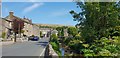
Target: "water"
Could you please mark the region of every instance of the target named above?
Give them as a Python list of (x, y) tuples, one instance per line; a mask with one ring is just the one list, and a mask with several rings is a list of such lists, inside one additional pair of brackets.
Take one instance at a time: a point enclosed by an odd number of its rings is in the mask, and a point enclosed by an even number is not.
[(60, 49), (62, 56), (64, 56), (65, 51), (63, 50), (65, 49), (61, 48)]

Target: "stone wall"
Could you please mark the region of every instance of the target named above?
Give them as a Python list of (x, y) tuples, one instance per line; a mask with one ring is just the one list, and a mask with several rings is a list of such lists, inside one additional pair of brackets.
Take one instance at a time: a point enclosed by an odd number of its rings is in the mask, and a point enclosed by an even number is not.
[(2, 19), (0, 19), (0, 36), (1, 38), (2, 30)]
[(0, 21), (0, 37), (1, 37), (3, 32), (5, 32), (6, 33), (5, 38), (7, 37), (7, 32), (8, 34), (9, 29), (11, 26), (10, 27), (10, 22), (6, 21), (6, 20), (1, 18)]
[(55, 57), (53, 56), (58, 56), (58, 54), (53, 50), (55, 49), (53, 49), (51, 44), (49, 44), (49, 56)]

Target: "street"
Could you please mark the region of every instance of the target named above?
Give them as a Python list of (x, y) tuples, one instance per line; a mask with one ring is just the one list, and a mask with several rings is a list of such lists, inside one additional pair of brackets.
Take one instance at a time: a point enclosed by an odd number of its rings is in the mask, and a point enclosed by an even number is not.
[(3, 46), (2, 49), (2, 56), (44, 56), (45, 50), (45, 48), (48, 43), (49, 39), (47, 38), (43, 38), (38, 41), (28, 41), (15, 43), (11, 45)]

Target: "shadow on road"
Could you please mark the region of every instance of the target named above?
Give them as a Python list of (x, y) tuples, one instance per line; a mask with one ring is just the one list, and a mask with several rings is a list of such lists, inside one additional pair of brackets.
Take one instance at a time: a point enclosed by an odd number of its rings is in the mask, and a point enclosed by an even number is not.
[(35, 45), (41, 45), (42, 47), (46, 47), (48, 44), (48, 42), (39, 42)]

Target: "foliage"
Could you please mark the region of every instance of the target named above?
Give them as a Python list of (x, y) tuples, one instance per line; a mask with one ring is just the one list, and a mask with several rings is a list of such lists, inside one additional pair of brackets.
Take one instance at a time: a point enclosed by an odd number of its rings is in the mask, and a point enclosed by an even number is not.
[(51, 38), (50, 42), (51, 40), (50, 44), (51, 44), (53, 48), (60, 57), (61, 55), (61, 51), (60, 53), (59, 47), (58, 36), (57, 38), (56, 34), (52, 34), (50, 40)]
[(57, 38), (56, 34), (52, 34), (50, 38), (51, 43), (52, 42), (56, 42), (55, 43), (59, 44), (58, 41), (58, 36)]
[(93, 50), (87, 49), (81, 49), (83, 50), (80, 50), (84, 52), (84, 56), (94, 56), (95, 55)]
[(5, 39), (6, 33), (4, 32), (3, 31), (1, 36), (4, 40)]
[(31, 36), (34, 37), (34, 35)]
[(110, 51), (105, 49), (102, 49), (102, 51), (99, 51), (98, 55), (101, 56), (111, 56), (112, 55)]
[(61, 56), (61, 53), (59, 49), (59, 45), (54, 42), (50, 42), (50, 43), (52, 46), (52, 47), (59, 56)]
[(59, 45), (54, 42), (50, 42), (50, 43), (52, 46), (54, 50), (58, 51), (59, 49)]
[(24, 27), (24, 22), (22, 20), (18, 19), (13, 19), (13, 23), (12, 26), (13, 30), (15, 33), (19, 33), (20, 32), (21, 34), (21, 31)]
[[(98, 40), (95, 41), (94, 44), (92, 44), (89, 48), (94, 51), (95, 54), (99, 56), (114, 56), (119, 55), (117, 54), (120, 49), (119, 50), (120, 46), (119, 48), (120, 45), (118, 45), (114, 44), (114, 40), (110, 40), (107, 38), (103, 37), (102, 39)], [(119, 40), (114, 39), (117, 41)]]
[(71, 49), (75, 51), (79, 51), (81, 49), (85, 47), (82, 45), (83, 41), (77, 40), (73, 40), (71, 41), (70, 41), (68, 45)]
[(74, 27), (69, 27), (68, 29), (68, 33), (69, 35), (73, 35), (74, 36), (78, 34), (78, 29)]
[(42, 37), (42, 31), (40, 31), (40, 37)]
[(26, 31), (22, 30), (21, 29), (21, 33), (24, 33)]
[[(74, 18), (73, 20), (78, 22), (79, 23), (75, 26), (78, 26), (80, 35), (80, 37), (75, 37), (71, 40), (68, 41), (70, 41), (69, 44), (68, 44), (71, 49), (74, 50), (82, 52), (83, 53), (79, 53), (85, 56), (115, 56), (119, 55), (120, 47), (120, 42), (119, 44), (120, 40), (120, 2), (78, 2), (78, 0), (77, 1), (77, 7), (80, 8), (81, 11), (80, 12), (70, 11), (70, 13), (73, 17)], [(75, 39), (76, 38), (78, 39)]]
[(94, 40), (94, 42), (90, 44), (86, 44), (86, 41), (82, 40), (80, 37), (66, 38), (65, 41), (64, 41), (67, 46), (69, 46), (71, 50), (75, 51), (75, 53), (84, 55), (85, 56), (117, 56), (120, 52), (119, 53), (120, 49), (119, 41), (120, 37), (118, 36), (113, 36), (114, 39), (111, 40), (111, 39), (104, 37), (103, 37), (99, 39)]
[(78, 21), (79, 23), (76, 25), (80, 26), (81, 32), (81, 36), (89, 43), (88, 41), (93, 42), (91, 41), (95, 41), (93, 40), (97, 38), (101, 39), (99, 38), (103, 37), (108, 37), (107, 31), (106, 30), (110, 28), (113, 28), (120, 25), (120, 21), (119, 19), (120, 15), (119, 17), (120, 11), (119, 13), (120, 5), (119, 7), (120, 3), (114, 2), (77, 2), (77, 6), (82, 10), (78, 13), (72, 10), (72, 11), (69, 12), (72, 14), (72, 15), (74, 19), (74, 21)]
[(65, 26), (61, 26), (63, 27), (57, 27), (56, 29), (58, 32), (58, 36), (64, 36), (64, 29), (69, 28)]

